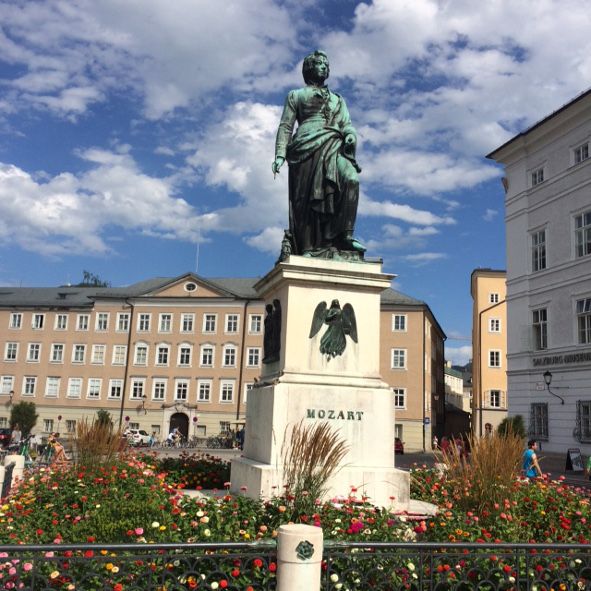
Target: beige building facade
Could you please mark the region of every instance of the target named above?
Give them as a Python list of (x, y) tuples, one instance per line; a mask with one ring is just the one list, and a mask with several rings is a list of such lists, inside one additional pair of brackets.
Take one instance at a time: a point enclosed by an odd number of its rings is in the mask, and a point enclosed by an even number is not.
[[(262, 369), (265, 307), (253, 288), (258, 279), (208, 279), (189, 273), (176, 278), (154, 278), (123, 288), (70, 287), (48, 288), (3, 288), (0, 292), (0, 426), (8, 426), (11, 405), (21, 401), (34, 401), (39, 415), (36, 431), (45, 434), (50, 432), (73, 433), (79, 421), (95, 417), (98, 409), (108, 410), (117, 426), (144, 429), (162, 439), (176, 426), (188, 437), (207, 437), (234, 428), (245, 419), (249, 390), (259, 377)], [(396, 403), (396, 431), (410, 449), (423, 449), (431, 437), (431, 427), (441, 424), (444, 415), (437, 413), (439, 399), (443, 400), (443, 344), (445, 336), (427, 305), (388, 288), (381, 296), (381, 377), (391, 386)]]
[(473, 300), (473, 320), (472, 339), (473, 355), (472, 376), (473, 386), (472, 409), (472, 432), (478, 436), (484, 436), (489, 429), (494, 430), (507, 415), (507, 333), (506, 274), (505, 270), (477, 269), (471, 273), (471, 293)]

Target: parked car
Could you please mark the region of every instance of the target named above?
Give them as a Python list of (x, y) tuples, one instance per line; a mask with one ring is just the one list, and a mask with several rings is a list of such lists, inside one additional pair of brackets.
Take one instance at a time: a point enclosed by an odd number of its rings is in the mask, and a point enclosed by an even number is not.
[(10, 428), (0, 428), (0, 447), (5, 448), (7, 447), (10, 441), (11, 437), (11, 432)]
[(400, 438), (396, 437), (395, 440), (394, 451), (395, 449), (395, 454), (404, 454), (404, 443)]
[(125, 434), (127, 438), (130, 445), (139, 446), (145, 446), (149, 445), (151, 440), (151, 436), (144, 430), (138, 429), (128, 429)]

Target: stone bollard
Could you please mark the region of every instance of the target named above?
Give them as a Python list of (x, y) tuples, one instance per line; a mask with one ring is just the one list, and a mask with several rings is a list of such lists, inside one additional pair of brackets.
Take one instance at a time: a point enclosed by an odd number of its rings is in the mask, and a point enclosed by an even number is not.
[(321, 564), (323, 552), (323, 532), (321, 528), (302, 524), (281, 525), (278, 532), (277, 560), (278, 564), (277, 579), (277, 591), (319, 591), (321, 584)]
[(12, 481), (11, 486), (15, 486), (14, 485), (17, 479), (22, 480), (24, 472), (24, 468), (25, 460), (24, 456), (17, 454), (7, 455), (4, 461), (4, 465), (7, 466), (12, 463), (16, 463), (15, 464), (12, 474)]
[(4, 466), (0, 466), (0, 498), (2, 497), (1, 493), (3, 489), (3, 486), (5, 478), (5, 470)]

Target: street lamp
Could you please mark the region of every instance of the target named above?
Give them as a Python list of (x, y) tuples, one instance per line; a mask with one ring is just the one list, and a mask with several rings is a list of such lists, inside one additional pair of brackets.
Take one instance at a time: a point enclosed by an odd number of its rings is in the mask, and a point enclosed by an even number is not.
[(9, 395), (9, 406), (11, 406), (13, 401), (14, 394), (14, 390), (10, 390)]
[(564, 405), (564, 400), (562, 397), (555, 393), (550, 389), (550, 384), (551, 386), (553, 376), (551, 372), (548, 370), (543, 374), (544, 381), (546, 385), (546, 387), (549, 393), (558, 398), (561, 400), (561, 404)]
[(146, 395), (144, 394), (142, 394), (141, 399), (141, 407), (144, 412), (145, 415), (147, 415), (147, 410), (145, 407)]
[(58, 415), (57, 420), (58, 418), (57, 431), (59, 434), (60, 432), (60, 424), (62, 419), (62, 415)]

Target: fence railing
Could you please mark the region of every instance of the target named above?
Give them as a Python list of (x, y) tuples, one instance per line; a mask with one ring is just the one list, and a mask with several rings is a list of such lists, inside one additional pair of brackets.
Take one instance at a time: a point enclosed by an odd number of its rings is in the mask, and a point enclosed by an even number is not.
[[(251, 543), (139, 544), (27, 545), (0, 546), (0, 588), (39, 591), (49, 589), (95, 591), (125, 591), (129, 590), (166, 591), (193, 589), (226, 589), (230, 591), (266, 591), (276, 589), (277, 549), (274, 541)], [(351, 543), (326, 541), (324, 545), (320, 588), (324, 591), (391, 591), (402, 589), (417, 591), (469, 591), (517, 590), (522, 591), (591, 591), (591, 546), (570, 544), (462, 544), (359, 542)], [(295, 579), (288, 582), (294, 591), (313, 591), (300, 587)]]

